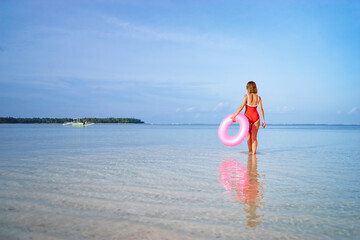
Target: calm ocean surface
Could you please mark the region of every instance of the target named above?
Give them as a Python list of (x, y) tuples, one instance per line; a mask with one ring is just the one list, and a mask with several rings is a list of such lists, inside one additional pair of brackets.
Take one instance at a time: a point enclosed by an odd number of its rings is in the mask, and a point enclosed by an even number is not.
[[(308, 239), (360, 239), (360, 126), (268, 126), (258, 132), (258, 154), (254, 157), (248, 155), (246, 141), (234, 148), (223, 146), (217, 138), (217, 125), (135, 125), (97, 124), (85, 128), (56, 125), (14, 125), (2, 124), (0, 128), (0, 239)], [(237, 130), (235, 125), (228, 131), (234, 135)]]

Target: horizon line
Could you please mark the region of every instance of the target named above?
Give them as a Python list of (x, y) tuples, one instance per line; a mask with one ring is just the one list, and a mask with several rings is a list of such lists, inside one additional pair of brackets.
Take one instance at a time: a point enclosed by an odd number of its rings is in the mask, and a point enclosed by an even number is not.
[[(135, 119), (139, 120), (143, 122), (142, 124), (155, 125), (219, 125), (220, 123), (169, 123), (157, 123), (145, 122), (145, 121), (135, 117), (80, 117), (76, 118), (66, 117), (9, 117), (11, 116), (4, 117), (0, 116), (0, 118), (14, 118), (31, 119), (36, 118), (45, 119), (43, 118), (52, 119), (81, 119), (85, 118), (104, 119), (109, 118), (130, 119)], [(269, 123), (265, 125), (327, 125), (329, 126), (334, 125), (355, 126), (359, 126), (360, 124), (360, 123)], [(16, 124), (18, 123), (13, 123)]]

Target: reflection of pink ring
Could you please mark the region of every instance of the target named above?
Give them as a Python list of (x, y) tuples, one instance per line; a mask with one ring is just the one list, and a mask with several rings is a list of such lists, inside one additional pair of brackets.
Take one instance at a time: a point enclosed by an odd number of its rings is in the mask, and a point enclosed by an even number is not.
[(229, 127), (232, 123), (232, 118), (233, 114), (231, 114), (224, 118), (220, 125), (218, 129), (218, 135), (221, 142), (225, 145), (231, 147), (235, 146), (239, 144), (244, 140), (247, 135), (249, 128), (249, 123), (247, 117), (240, 113), (235, 118), (236, 122), (238, 122), (240, 126), (239, 131), (234, 137), (229, 137), (227, 133), (227, 131)]

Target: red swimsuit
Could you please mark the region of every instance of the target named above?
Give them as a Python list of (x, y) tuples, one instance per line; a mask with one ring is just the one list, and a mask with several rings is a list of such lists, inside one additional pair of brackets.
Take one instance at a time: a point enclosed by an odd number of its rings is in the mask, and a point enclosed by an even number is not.
[[(257, 111), (257, 105), (259, 101), (259, 95), (258, 98), (256, 105), (252, 105), (246, 104), (245, 109), (245, 114), (244, 114), (248, 119), (250, 124), (254, 124), (255, 122), (259, 120), (259, 115)], [(248, 101), (247, 101), (249, 104), (249, 94), (248, 97)]]

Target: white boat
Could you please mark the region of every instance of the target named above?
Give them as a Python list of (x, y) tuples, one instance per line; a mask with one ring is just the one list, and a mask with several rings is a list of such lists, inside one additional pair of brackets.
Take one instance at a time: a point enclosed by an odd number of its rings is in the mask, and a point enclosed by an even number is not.
[(89, 126), (95, 124), (93, 123), (89, 123), (86, 121), (81, 122), (80, 119), (78, 119), (72, 122), (69, 122), (63, 123), (64, 126), (69, 125), (76, 127), (84, 127)]

